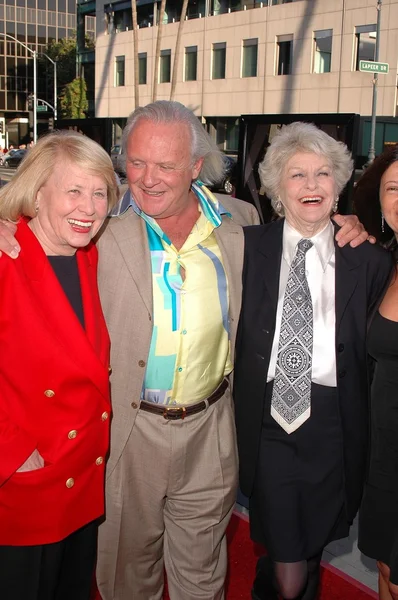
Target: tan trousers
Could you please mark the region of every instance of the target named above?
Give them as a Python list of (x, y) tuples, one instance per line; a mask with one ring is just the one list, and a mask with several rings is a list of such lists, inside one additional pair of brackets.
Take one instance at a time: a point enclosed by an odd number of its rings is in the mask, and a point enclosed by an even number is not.
[(205, 411), (179, 421), (166, 421), (162, 416), (139, 411), (134, 427), (122, 456), (107, 482), (106, 503), (106, 522), (100, 526), (97, 583), (103, 600), (161, 600), (163, 591), (163, 568), (166, 568), (170, 600), (223, 600), (227, 564), (225, 532), (236, 499), (237, 477), (237, 456), (234, 417), (229, 389), (222, 398)]

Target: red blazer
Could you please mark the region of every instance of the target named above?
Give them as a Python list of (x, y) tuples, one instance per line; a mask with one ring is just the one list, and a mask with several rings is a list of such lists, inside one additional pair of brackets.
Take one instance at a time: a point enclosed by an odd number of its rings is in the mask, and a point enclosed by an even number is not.
[[(104, 513), (104, 470), (109, 441), (110, 405), (109, 390), (109, 338), (101, 308), (97, 286), (97, 249), (92, 245), (77, 251), (85, 324), (84, 330), (68, 301), (48, 260), (36, 238), (22, 220), (18, 226), (17, 238), (21, 246), (20, 259), (14, 260), (5, 257), (0, 260), (0, 545), (36, 545), (59, 541)], [(36, 448), (45, 460), (45, 467), (29, 472), (15, 473)]]

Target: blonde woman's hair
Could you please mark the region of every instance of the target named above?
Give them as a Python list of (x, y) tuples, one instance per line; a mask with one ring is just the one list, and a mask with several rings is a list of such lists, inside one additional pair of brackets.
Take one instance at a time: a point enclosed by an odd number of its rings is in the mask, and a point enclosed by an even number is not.
[(284, 216), (283, 207), (279, 201), (279, 195), (282, 179), (287, 162), (298, 152), (313, 153), (326, 158), (331, 166), (336, 184), (337, 194), (341, 193), (351, 176), (353, 168), (353, 160), (350, 152), (345, 144), (337, 141), (312, 123), (294, 122), (284, 126), (276, 133), (267, 149), (265, 156), (258, 168), (261, 184), (273, 207), (279, 216)]
[(74, 131), (63, 130), (50, 133), (42, 137), (33, 148), (29, 149), (11, 181), (0, 189), (0, 218), (16, 222), (21, 216), (34, 217), (36, 196), (38, 192), (51, 176), (57, 161), (65, 162), (69, 161), (83, 169), (88, 173), (102, 178), (106, 184), (107, 188), (108, 208), (112, 208), (118, 200), (118, 188), (111, 160), (109, 156), (101, 146), (86, 136)]

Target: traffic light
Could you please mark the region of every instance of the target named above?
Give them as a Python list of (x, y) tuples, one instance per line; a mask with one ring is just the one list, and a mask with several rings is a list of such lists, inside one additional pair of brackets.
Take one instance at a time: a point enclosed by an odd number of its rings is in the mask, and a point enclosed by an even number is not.
[(3, 134), (4, 132), (4, 121), (2, 120), (0, 120), (0, 134)]
[(33, 110), (33, 94), (29, 94), (27, 97), (28, 110), (31, 111)]

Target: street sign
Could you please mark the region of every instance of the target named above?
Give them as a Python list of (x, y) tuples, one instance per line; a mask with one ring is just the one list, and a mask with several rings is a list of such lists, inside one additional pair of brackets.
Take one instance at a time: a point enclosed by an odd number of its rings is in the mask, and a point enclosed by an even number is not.
[(38, 104), (36, 108), (37, 112), (47, 112), (48, 109), (46, 105), (40, 105)]
[(371, 72), (383, 74), (388, 74), (389, 70), (389, 65), (388, 63), (384, 63), (371, 61), (368, 61), (360, 60), (359, 70), (363, 72)]

